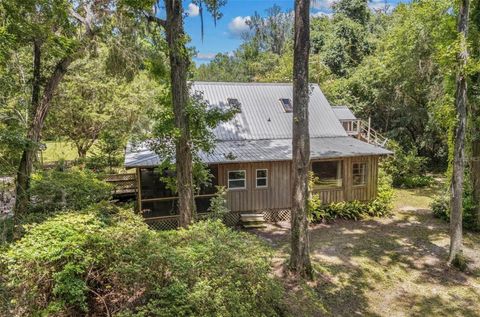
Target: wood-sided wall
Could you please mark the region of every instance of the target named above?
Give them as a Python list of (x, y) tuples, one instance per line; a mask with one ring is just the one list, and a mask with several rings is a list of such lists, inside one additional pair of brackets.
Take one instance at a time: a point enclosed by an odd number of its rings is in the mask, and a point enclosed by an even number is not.
[[(228, 206), (231, 211), (257, 211), (269, 209), (286, 209), (291, 208), (291, 190), (292, 186), (291, 173), (291, 162), (285, 161), (280, 161), (276, 162), (250, 163), (240, 163), (218, 164), (218, 185), (228, 187), (228, 171), (246, 170), (246, 189), (229, 189), (227, 196)], [(366, 201), (374, 199), (377, 195), (378, 179), (378, 167), (379, 157), (375, 156), (367, 156), (363, 157), (358, 157), (323, 160), (326, 161), (342, 161), (342, 173), (343, 181), (341, 187), (316, 190), (319, 195), (322, 202), (326, 204), (334, 202), (359, 200), (360, 201)], [(353, 186), (352, 165), (359, 162), (367, 162), (367, 181), (365, 185), (359, 186)], [(256, 169), (268, 169), (268, 188), (256, 188)]]
[[(252, 211), (266, 209), (282, 209), (291, 207), (291, 162), (285, 161), (277, 162), (249, 163), (235, 163), (218, 165), (218, 182), (220, 186), (228, 187), (228, 171), (242, 170), (246, 170), (246, 189), (229, 189), (227, 196), (228, 206), (231, 211)], [(256, 169), (268, 169), (268, 184), (267, 188), (256, 188)]]

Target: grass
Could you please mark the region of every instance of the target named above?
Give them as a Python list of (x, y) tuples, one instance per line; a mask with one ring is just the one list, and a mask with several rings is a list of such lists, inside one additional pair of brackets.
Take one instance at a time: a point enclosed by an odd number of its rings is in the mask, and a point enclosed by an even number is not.
[(317, 316), (480, 316), (480, 235), (466, 232), (464, 239), (464, 253), (469, 260), (470, 270), (466, 274), (445, 266), (449, 246), (448, 224), (434, 217), (428, 207), (433, 195), (437, 194), (440, 185), (432, 188), (396, 190), (395, 209), (394, 216), (387, 218), (374, 218), (355, 222), (340, 220), (334, 223), (316, 225), (311, 228), (311, 254), (313, 266), (318, 273), (315, 281), (308, 284), (307, 288), (288, 281), (280, 269), (288, 257), (289, 251), (289, 228), (285, 225), (271, 226), (257, 233), (269, 242), (277, 252), (274, 263), (276, 274), (282, 276), (290, 289), (286, 301), (296, 303), (289, 306), (292, 315)]
[(61, 160), (68, 160), (66, 161), (74, 160), (78, 158), (77, 150), (71, 142), (63, 141), (46, 141), (46, 150), (42, 152), (44, 164), (45, 163), (55, 162)]

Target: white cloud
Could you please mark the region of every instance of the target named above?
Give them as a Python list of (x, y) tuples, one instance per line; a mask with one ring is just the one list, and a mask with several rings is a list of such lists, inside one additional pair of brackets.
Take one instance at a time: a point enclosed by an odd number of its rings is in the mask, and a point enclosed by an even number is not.
[(368, 5), (371, 10), (384, 10), (388, 12), (391, 12), (396, 6), (396, 4), (392, 3), (387, 2), (389, 1), (381, 0), (370, 0), (370, 1)]
[(200, 60), (211, 60), (218, 54), (216, 53), (197, 53), (196, 58)]
[(311, 17), (323, 17), (332, 18), (333, 16), (333, 12), (325, 12), (319, 11), (315, 13), (313, 13), (312, 12)]
[(190, 3), (188, 6), (187, 13), (189, 17), (194, 17), (199, 15), (199, 7), (193, 3)]
[(238, 16), (233, 19), (232, 19), (228, 25), (229, 34), (233, 37), (239, 37), (246, 32), (247, 32), (251, 29), (250, 28), (246, 22), (250, 20), (250, 16), (244, 16), (246, 17)]
[(328, 9), (332, 7), (332, 5), (337, 1), (335, 0), (317, 0), (312, 2), (312, 7), (318, 9)]

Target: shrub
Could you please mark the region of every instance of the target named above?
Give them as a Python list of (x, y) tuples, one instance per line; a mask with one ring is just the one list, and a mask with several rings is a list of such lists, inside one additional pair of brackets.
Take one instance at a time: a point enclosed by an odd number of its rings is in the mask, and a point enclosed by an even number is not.
[(210, 199), (210, 206), (208, 210), (212, 215), (212, 218), (217, 219), (223, 219), (224, 215), (228, 213), (229, 211), (228, 207), (227, 206), (227, 192), (225, 187), (223, 186), (216, 186), (216, 190), (217, 190), (214, 197)]
[(397, 143), (391, 140), (387, 146), (390, 150), (394, 151), (394, 155), (390, 157), (383, 163), (383, 167), (388, 174), (392, 176), (392, 183), (394, 187), (412, 188), (425, 187), (431, 185), (433, 181), (432, 177), (425, 175), (426, 170), (425, 166), (427, 162), (427, 158), (419, 156), (415, 148), (407, 152)]
[(79, 210), (99, 201), (109, 199), (111, 195), (112, 186), (104, 181), (98, 179), (94, 173), (87, 170), (77, 170), (74, 169), (65, 171), (52, 170), (41, 172), (33, 175), (30, 193), (32, 198), (31, 211), (35, 212), (40, 211), (45, 212), (69, 209)]
[(68, 212), (58, 214), (40, 224), (32, 226), (24, 237), (12, 245), (1, 258), (0, 269), (7, 282), (10, 308), (8, 314), (15, 315), (51, 315), (74, 316), (81, 315), (160, 316), (277, 316), (277, 306), (281, 299), (281, 290), (270, 274), (270, 250), (253, 235), (231, 230), (218, 221), (204, 221), (191, 226), (188, 230), (157, 232), (150, 230), (139, 217), (130, 210), (111, 206), (106, 202), (81, 212)]
[(356, 220), (369, 216), (379, 217), (389, 215), (392, 211), (393, 207), (392, 203), (393, 195), (393, 190), (391, 184), (391, 178), (383, 170), (379, 170), (379, 181), (377, 198), (372, 201), (368, 202), (355, 201), (334, 203), (327, 205), (321, 205), (317, 195), (314, 194), (310, 200), (309, 206), (312, 208), (311, 213), (311, 222), (317, 222), (330, 221), (338, 218)]
[(441, 194), (443, 195), (436, 196), (430, 205), (430, 206), (435, 217), (448, 221), (450, 212), (449, 209), (450, 209), (450, 205), (449, 196), (446, 194)]
[[(480, 231), (480, 226), (477, 222), (475, 214), (475, 204), (472, 191), (471, 186), (467, 181), (464, 186), (463, 207), (463, 221), (462, 223), (464, 228), (469, 230)], [(435, 197), (433, 201), (430, 206), (435, 217), (442, 219), (448, 222), (450, 219), (450, 197), (447, 191), (444, 193)]]

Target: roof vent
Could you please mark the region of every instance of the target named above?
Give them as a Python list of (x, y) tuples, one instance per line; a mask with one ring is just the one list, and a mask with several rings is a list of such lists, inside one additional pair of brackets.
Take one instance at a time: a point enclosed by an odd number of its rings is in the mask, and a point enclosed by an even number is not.
[(292, 99), (285, 98), (281, 98), (280, 101), (283, 107), (285, 112), (288, 113), (294, 112), (293, 111), (293, 106), (291, 100)]

